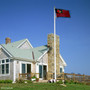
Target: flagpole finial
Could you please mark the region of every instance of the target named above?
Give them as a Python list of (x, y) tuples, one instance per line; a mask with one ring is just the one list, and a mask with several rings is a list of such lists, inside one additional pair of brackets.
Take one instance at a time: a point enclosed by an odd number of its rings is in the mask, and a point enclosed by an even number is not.
[(54, 8), (55, 10), (55, 5)]

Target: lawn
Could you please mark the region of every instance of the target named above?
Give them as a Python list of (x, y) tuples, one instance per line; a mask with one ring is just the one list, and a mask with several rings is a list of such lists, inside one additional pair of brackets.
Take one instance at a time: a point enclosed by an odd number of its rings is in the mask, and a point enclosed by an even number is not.
[(17, 83), (15, 84), (16, 83), (12, 84), (0, 84), (0, 90), (90, 90), (90, 86), (86, 85), (82, 85), (72, 84), (68, 84), (66, 85), (68, 86), (64, 87), (59, 84), (53, 83), (33, 83), (27, 84), (29, 83), (23, 84), (25, 83), (21, 84)]

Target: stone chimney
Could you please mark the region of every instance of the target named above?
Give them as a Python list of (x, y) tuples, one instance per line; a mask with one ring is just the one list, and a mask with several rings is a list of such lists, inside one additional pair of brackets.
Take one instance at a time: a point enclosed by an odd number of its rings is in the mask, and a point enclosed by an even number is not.
[[(48, 73), (54, 73), (54, 34), (48, 34), (48, 40), (47, 45), (51, 48), (48, 53)], [(59, 60), (60, 60), (59, 55), (60, 54), (59, 49), (59, 37), (60, 36), (56, 35), (56, 72), (59, 73), (60, 73), (60, 69)], [(49, 74), (48, 77), (49, 79)]]
[(8, 36), (5, 40), (5, 42), (6, 44), (11, 43), (11, 40)]

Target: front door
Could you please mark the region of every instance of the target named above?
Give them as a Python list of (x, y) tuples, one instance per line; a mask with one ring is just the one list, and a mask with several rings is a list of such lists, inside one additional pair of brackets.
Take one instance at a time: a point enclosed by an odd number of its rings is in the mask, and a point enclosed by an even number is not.
[[(47, 66), (46, 65), (43, 65), (43, 68), (42, 68), (42, 65), (39, 65), (39, 78), (42, 78), (43, 75), (43, 78), (45, 81), (47, 78), (46, 78), (47, 77)], [(43, 70), (42, 70), (43, 69)]]
[(46, 80), (47, 78), (47, 66), (45, 64), (43, 67), (43, 79)]
[(27, 64), (27, 73), (31, 73), (31, 64)]
[(23, 62), (22, 67), (22, 73), (31, 73), (31, 64), (24, 64)]

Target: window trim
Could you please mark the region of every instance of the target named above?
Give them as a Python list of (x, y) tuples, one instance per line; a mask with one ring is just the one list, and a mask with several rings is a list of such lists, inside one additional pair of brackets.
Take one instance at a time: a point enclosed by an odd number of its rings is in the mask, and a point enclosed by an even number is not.
[(64, 66), (60, 66), (61, 69), (62, 67), (62, 74), (64, 71)]
[[(10, 59), (8, 58), (2, 58), (4, 59), (0, 59), (1, 63), (0, 64), (1, 68), (1, 72), (0, 76), (6, 76), (10, 75)], [(9, 64), (9, 73), (6, 74), (6, 66), (5, 67), (5, 73), (3, 75), (2, 72), (2, 65), (6, 65), (7, 64)], [(6, 59), (9, 59), (9, 62), (6, 62)], [(5, 63), (2, 63), (2, 60), (5, 60)]]
[(32, 69), (33, 67), (31, 62), (24, 61), (20, 61), (20, 73), (22, 73), (22, 64), (26, 64), (25, 67), (26, 65), (25, 69), (26, 67), (26, 74), (27, 72), (27, 64), (31, 64), (31, 71), (32, 73)]
[[(22, 63), (22, 67), (23, 67), (23, 65), (25, 65), (25, 73), (27, 73), (26, 69), (27, 69), (27, 64), (24, 63)], [(23, 71), (22, 74), (23, 74)], [(22, 69), (24, 69), (22, 68)]]

